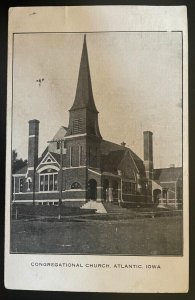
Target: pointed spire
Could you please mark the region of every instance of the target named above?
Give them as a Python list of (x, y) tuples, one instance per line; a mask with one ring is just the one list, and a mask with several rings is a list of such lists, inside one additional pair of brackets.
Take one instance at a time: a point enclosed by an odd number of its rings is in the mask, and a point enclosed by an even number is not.
[(70, 110), (70, 111), (79, 109), (84, 108), (86, 108), (92, 111), (97, 112), (96, 106), (95, 105), (93, 96), (91, 80), (89, 64), (87, 47), (86, 40), (86, 35), (84, 35), (84, 39), (82, 52), (80, 65), (76, 93), (75, 99), (73, 105)]

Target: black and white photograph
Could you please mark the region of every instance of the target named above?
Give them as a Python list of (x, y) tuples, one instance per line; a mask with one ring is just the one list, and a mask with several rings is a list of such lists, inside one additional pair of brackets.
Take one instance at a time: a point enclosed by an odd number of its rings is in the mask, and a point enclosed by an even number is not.
[(11, 215), (11, 252), (18, 253), (123, 254), (132, 255), (182, 255), (182, 215), (183, 201), (182, 158), (182, 32), (102, 32), (97, 33), (39, 33), (13, 34), (13, 98), (12, 141), (12, 184)]
[[(10, 11), (9, 43), (7, 127), (6, 188), (6, 228), (5, 239), (6, 262), (6, 278), (8, 287), (24, 288), (23, 278), (29, 278), (25, 288), (35, 290), (52, 290), (120, 292), (150, 292), (187, 291), (187, 276), (182, 276), (180, 270), (187, 275), (188, 221), (187, 116), (187, 38), (184, 8), (152, 8), (128, 7), (127, 11), (120, 7), (69, 7), (49, 8), (15, 8)], [(19, 277), (14, 281), (15, 271), (10, 278), (10, 272), (19, 267), (21, 271)], [(173, 272), (179, 274), (175, 284)], [(167, 277), (165, 284), (159, 284)], [(120, 285), (115, 281), (120, 277)]]

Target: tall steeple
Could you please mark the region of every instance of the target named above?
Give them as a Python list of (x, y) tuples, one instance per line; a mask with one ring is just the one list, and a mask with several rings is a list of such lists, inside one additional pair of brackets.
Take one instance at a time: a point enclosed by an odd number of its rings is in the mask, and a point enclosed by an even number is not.
[(86, 36), (84, 36), (84, 39), (80, 65), (77, 85), (75, 99), (73, 105), (69, 111), (70, 113), (69, 124), (66, 136), (78, 134), (83, 134), (92, 135), (101, 138), (98, 122), (98, 112), (96, 108), (93, 96), (91, 80), (89, 64), (87, 47), (86, 42)]
[[(65, 199), (75, 199), (75, 197), (79, 199), (87, 199), (87, 184), (88, 178), (87, 167), (99, 169), (100, 167), (101, 148), (100, 148), (102, 139), (99, 128), (98, 121), (98, 112), (95, 105), (93, 96), (88, 57), (86, 41), (86, 35), (84, 39), (80, 65), (77, 85), (74, 103), (69, 111), (69, 124), (65, 138), (66, 140), (66, 170), (64, 178), (66, 187), (66, 192)], [(71, 187), (74, 182), (76, 182), (80, 184), (82, 188), (76, 195)]]
[(95, 105), (93, 96), (91, 80), (89, 64), (87, 47), (86, 40), (86, 35), (84, 35), (84, 39), (82, 52), (80, 65), (76, 93), (74, 102), (70, 110), (71, 111), (84, 108), (94, 112), (98, 112)]

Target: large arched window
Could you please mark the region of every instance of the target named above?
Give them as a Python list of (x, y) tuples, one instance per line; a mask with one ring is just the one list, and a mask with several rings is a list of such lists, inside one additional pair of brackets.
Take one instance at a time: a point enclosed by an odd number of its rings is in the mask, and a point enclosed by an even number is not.
[(48, 168), (42, 171), (39, 176), (39, 183), (40, 191), (57, 191), (58, 189), (58, 172), (57, 174), (56, 170)]

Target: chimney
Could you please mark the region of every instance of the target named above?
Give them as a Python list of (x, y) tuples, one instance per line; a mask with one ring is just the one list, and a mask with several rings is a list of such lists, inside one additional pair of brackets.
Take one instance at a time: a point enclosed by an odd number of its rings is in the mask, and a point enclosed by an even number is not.
[(143, 132), (144, 138), (144, 162), (146, 174), (146, 176), (148, 179), (152, 179), (153, 177), (153, 133), (149, 131), (145, 131)]
[(39, 130), (39, 121), (35, 119), (29, 121), (29, 133), (28, 150), (28, 169), (30, 170), (34, 170), (36, 167), (38, 163), (38, 148)]

